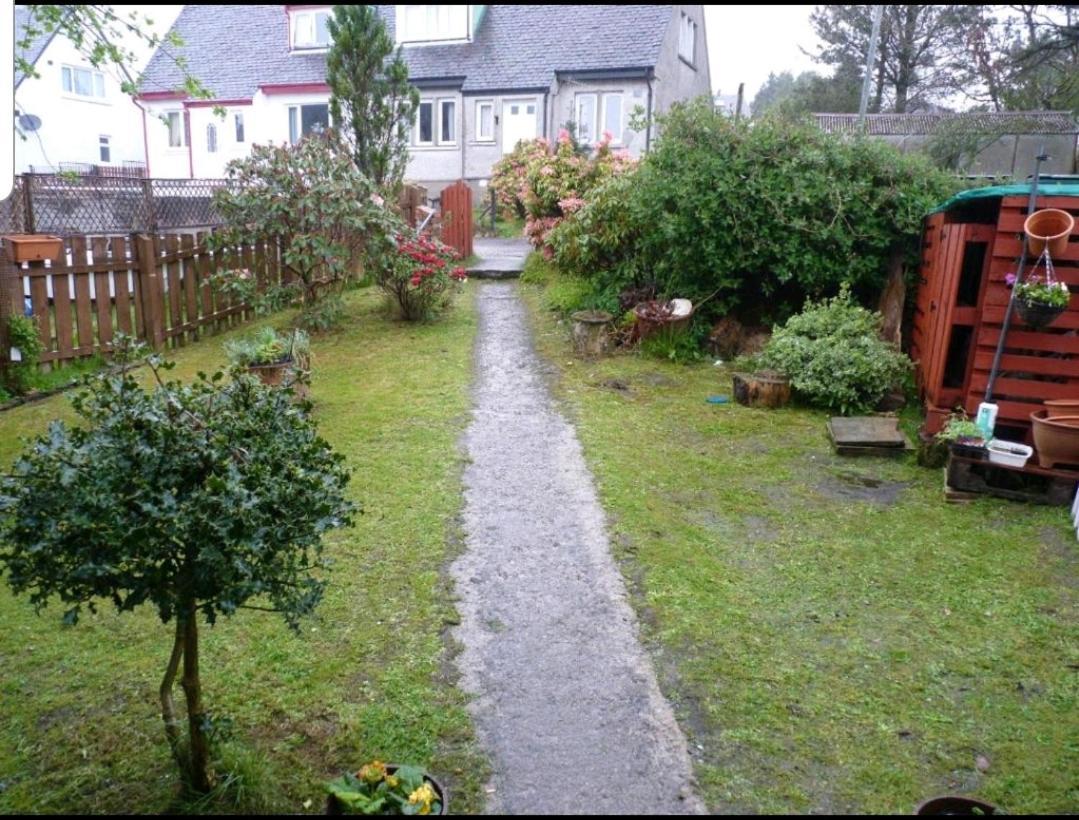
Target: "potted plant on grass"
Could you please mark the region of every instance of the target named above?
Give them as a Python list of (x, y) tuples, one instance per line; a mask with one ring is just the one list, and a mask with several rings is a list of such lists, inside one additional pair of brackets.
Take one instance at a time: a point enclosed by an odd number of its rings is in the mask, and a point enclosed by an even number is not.
[(363, 766), (355, 773), (349, 773), (327, 784), (328, 795), (325, 814), (410, 815), (443, 815), (448, 813), (448, 799), (444, 788), (431, 776), (419, 767), (403, 765), (386, 764), (376, 760)]
[(936, 436), (938, 441), (946, 443), (953, 454), (982, 461), (987, 458), (986, 441), (984, 433), (973, 421), (967, 418), (962, 414), (956, 414), (949, 417), (944, 427)]
[(307, 383), (309, 378), (310, 358), (310, 344), (308, 334), (299, 329), (283, 334), (268, 326), (259, 329), (246, 336), (227, 341), (224, 350), (232, 364), (246, 368), (266, 385), (292, 387), (300, 398), (306, 397)]

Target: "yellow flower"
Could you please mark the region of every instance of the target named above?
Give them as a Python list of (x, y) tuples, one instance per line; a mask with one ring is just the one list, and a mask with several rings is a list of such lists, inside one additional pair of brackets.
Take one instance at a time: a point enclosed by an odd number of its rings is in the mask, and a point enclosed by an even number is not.
[(368, 764), (363, 766), (357, 774), (357, 777), (361, 780), (372, 785), (377, 783), (384, 779), (387, 773), (385, 764), (380, 761), (376, 760)]
[(399, 778), (394, 775), (389, 775), (387, 774), (385, 778), (386, 784), (391, 788), (397, 788), (400, 782)]
[(426, 782), (409, 795), (409, 803), (413, 805), (419, 804), (420, 808), (417, 814), (424, 815), (430, 814), (431, 809), (431, 804), (438, 799), (437, 795), (429, 783)]

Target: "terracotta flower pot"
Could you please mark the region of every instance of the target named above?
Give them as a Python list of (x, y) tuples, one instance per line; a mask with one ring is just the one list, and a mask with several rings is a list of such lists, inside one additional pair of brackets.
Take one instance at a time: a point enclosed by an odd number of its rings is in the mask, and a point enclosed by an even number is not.
[(1048, 400), (1043, 403), (1047, 412), (1047, 417), (1051, 419), (1062, 416), (1079, 416), (1079, 398), (1073, 399)]
[(258, 377), (266, 386), (280, 386), (284, 381), (287, 374), (292, 369), (292, 363), (290, 359), (286, 361), (259, 365), (248, 365), (248, 371)]
[(1028, 238), (1028, 247), (1029, 257), (1039, 257), (1048, 245), (1050, 257), (1062, 256), (1067, 246), (1069, 236), (1074, 227), (1074, 218), (1065, 211), (1057, 209), (1042, 209), (1028, 216), (1024, 224), (1024, 231)]
[(32, 261), (41, 261), (45, 260), (58, 261), (63, 251), (63, 242), (60, 237), (42, 234), (5, 235), (9, 258), (13, 262), (18, 263)]
[(1030, 417), (1033, 427), (1033, 438), (1039, 465), (1050, 470), (1058, 464), (1079, 464), (1079, 415), (1048, 418), (1046, 409), (1032, 412)]

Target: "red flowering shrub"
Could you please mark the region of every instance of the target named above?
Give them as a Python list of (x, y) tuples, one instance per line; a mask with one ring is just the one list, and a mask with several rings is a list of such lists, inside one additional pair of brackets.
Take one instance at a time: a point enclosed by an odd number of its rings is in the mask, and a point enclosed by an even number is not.
[(467, 278), (465, 269), (453, 263), (459, 261), (456, 252), (442, 243), (424, 236), (417, 237), (410, 234), (398, 234), (395, 238), (395, 246), (377, 278), (378, 284), (396, 303), (404, 320), (416, 321), (434, 318), (450, 304), (453, 295)]

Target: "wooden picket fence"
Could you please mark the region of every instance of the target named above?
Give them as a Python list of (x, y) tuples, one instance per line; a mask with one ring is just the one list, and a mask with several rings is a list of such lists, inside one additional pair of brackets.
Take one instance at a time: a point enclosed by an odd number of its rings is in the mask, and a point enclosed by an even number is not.
[[(194, 234), (136, 235), (109, 237), (66, 237), (60, 262), (11, 263), (4, 248), (0, 269), (0, 320), (11, 313), (27, 313), (34, 315), (44, 348), (41, 363), (61, 362), (110, 351), (117, 331), (138, 338), (157, 349), (181, 346), (202, 336), (226, 329), (254, 317), (252, 308), (215, 285), (210, 276), (220, 270), (247, 268), (256, 279), (259, 290), (281, 281), (282, 274), (277, 244), (249, 245), (222, 251), (209, 251), (206, 246), (207, 232)], [(0, 363), (8, 358), (8, 345), (0, 346)]]
[(441, 238), (444, 243), (456, 249), (463, 258), (467, 258), (473, 254), (473, 236), (474, 232), (471, 188), (462, 180), (443, 189), (441, 196)]

